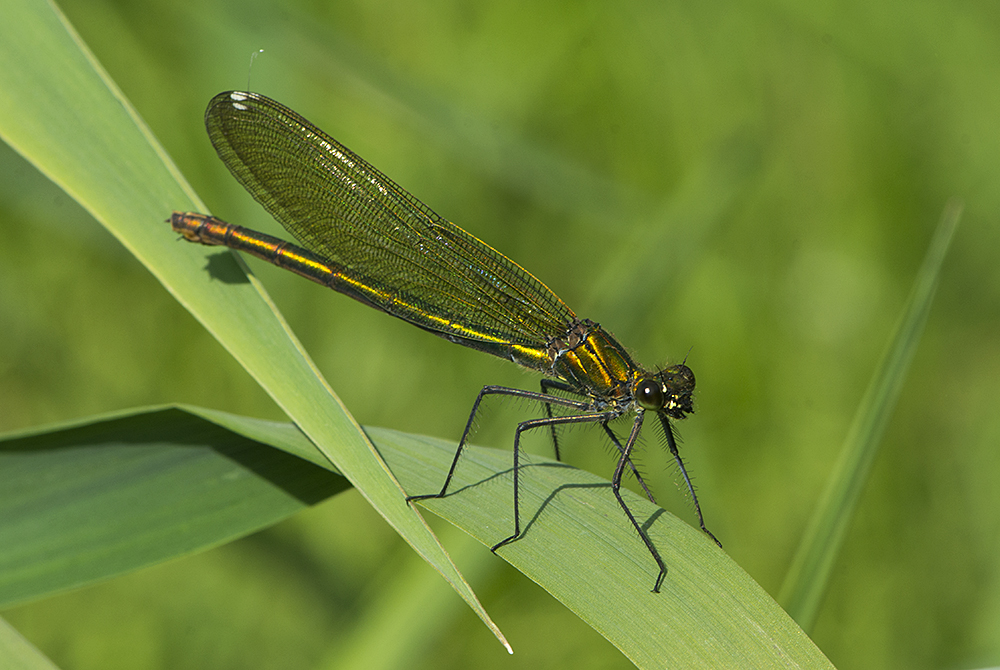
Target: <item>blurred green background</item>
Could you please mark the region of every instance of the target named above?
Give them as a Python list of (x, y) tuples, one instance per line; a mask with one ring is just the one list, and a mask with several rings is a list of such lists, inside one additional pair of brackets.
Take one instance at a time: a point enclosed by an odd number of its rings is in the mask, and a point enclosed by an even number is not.
[[(507, 2), (72, 1), (59, 5), (215, 214), (233, 222), (280, 233), (217, 160), (202, 126), (203, 107), (215, 92), (246, 86), (249, 54), (264, 48), (250, 74), (252, 88), (286, 103), (348, 145), (429, 205), (533, 271), (581, 315), (599, 321), (649, 366), (687, 359), (698, 378), (697, 413), (679, 427), (707, 521), (729, 553), (774, 596), (897, 318), (947, 198), (960, 195), (967, 205), (920, 349), (840, 558), (813, 637), (838, 668), (964, 668), (1000, 664), (1000, 226), (1000, 5), (993, 3), (732, 4)], [(355, 492), (348, 492), (278, 526), (225, 547), (2, 614), (64, 669), (336, 667), (407, 642), (399, 658), (407, 668), (630, 667), (624, 657), (555, 601), (482, 547), (436, 526), (517, 653), (511, 658), (442, 580), (422, 564)], [(182, 401), (265, 418), (284, 418), (263, 392), (109, 234), (7, 146), (0, 148), (0, 430), (10, 430), (150, 403)], [(487, 383), (535, 388), (538, 380), (501, 361), (462, 349), (284, 272), (252, 263), (324, 374), (361, 423), (457, 439), (478, 388)], [(694, 521), (667, 459), (652, 438), (641, 463), (665, 508)], [(564, 438), (569, 462), (610, 477), (613, 460), (595, 431), (577, 429)], [(507, 402), (484, 415), (476, 442), (505, 447), (525, 406)], [(428, 609), (393, 618), (392, 600), (417, 588)]]

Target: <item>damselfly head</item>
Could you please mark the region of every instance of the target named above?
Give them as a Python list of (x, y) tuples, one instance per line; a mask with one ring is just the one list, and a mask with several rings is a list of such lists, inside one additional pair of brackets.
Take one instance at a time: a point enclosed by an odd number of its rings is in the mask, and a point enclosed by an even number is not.
[(641, 377), (635, 383), (633, 389), (634, 399), (643, 409), (665, 413), (672, 418), (681, 419), (688, 413), (693, 413), (692, 395), (695, 385), (694, 373), (686, 365), (678, 364), (664, 369), (652, 375)]

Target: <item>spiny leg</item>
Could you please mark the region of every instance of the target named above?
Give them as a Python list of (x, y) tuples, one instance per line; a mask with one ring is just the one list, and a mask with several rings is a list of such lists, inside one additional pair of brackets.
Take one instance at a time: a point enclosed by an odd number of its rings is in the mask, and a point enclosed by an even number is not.
[(553, 403), (579, 410), (584, 410), (589, 407), (589, 403), (549, 395), (541, 393), (500, 386), (486, 385), (479, 393), (474, 403), (464, 430), (441, 490), (437, 493), (407, 496), (406, 501), (410, 502), (434, 498), (444, 498), (455, 472), (458, 462), (472, 430), (475, 418), (481, 403), (487, 395), (506, 395), (535, 400), (545, 403), (547, 408)]
[[(648, 499), (654, 504), (657, 504), (653, 496), (630, 457), (626, 460), (632, 472), (646, 494)], [(617, 437), (606, 423), (601, 425), (615, 446), (616, 446), (620, 454), (624, 454), (624, 449)]]
[[(542, 393), (548, 395), (551, 388), (586, 397), (584, 394), (570, 385), (560, 381), (544, 378), (540, 382)], [(631, 459), (628, 460), (630, 468), (651, 502), (656, 503), (654, 498)], [(556, 425), (552, 424), (550, 429), (556, 460), (561, 461)], [(605, 422), (602, 427), (618, 450), (622, 452), (622, 446), (617, 438)], [(551, 404), (546, 403), (546, 410), (547, 416), (550, 420), (553, 416)]]
[(528, 430), (554, 425), (577, 423), (598, 422), (606, 422), (616, 417), (612, 413), (602, 412), (558, 417), (549, 417), (530, 420), (519, 423), (515, 433), (513, 459), (514, 533), (491, 547), (491, 551), (495, 552), (501, 547), (519, 538), (521, 534), (519, 507), (519, 478), (520, 466), (519, 462), (520, 450), (519, 442), (522, 433)]
[[(583, 395), (569, 385), (559, 381), (545, 378), (540, 380), (541, 392), (546, 395), (550, 395), (550, 389), (561, 390), (568, 393), (574, 393), (578, 395)], [(553, 424), (550, 428), (551, 436), (556, 460), (561, 462), (556, 426)], [(550, 419), (554, 418), (551, 405), (546, 403), (545, 407), (547, 416)]]
[(620, 492), (622, 474), (642, 427), (644, 412), (638, 411), (633, 426), (627, 441), (622, 451), (612, 479), (612, 489), (620, 505), (659, 567), (659, 573), (654, 584), (653, 592), (657, 594), (668, 570), (652, 542), (635, 518), (626, 504)]
[(693, 485), (682, 460), (677, 446), (672, 426), (668, 418), (662, 414), (658, 414), (663, 429), (666, 437), (669, 449), (679, 468), (683, 477), (694, 505), (701, 529), (722, 549), (721, 542), (708, 529), (705, 524), (702, 512)]

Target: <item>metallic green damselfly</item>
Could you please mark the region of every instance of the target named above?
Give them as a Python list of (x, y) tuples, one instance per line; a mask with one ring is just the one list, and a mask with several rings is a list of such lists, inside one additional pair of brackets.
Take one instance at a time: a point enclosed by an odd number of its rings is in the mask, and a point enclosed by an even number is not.
[[(539, 402), (546, 409), (545, 416), (520, 422), (515, 430), (513, 455), (514, 533), (492, 546), (493, 552), (521, 536), (519, 500), (520, 438), (525, 431), (548, 427), (559, 459), (556, 427), (570, 424), (597, 423), (619, 452), (611, 491), (660, 569), (652, 590), (658, 593), (667, 569), (657, 550), (620, 495), (621, 478), (628, 467), (653, 502), (653, 497), (630, 459), (648, 413), (655, 416), (689, 492), (702, 530), (718, 544), (706, 526), (695, 491), (678, 450), (672, 423), (693, 412), (694, 373), (683, 363), (652, 371), (637, 366), (622, 345), (596, 323), (578, 317), (548, 287), (507, 257), (437, 214), (354, 153), (289, 108), (257, 93), (230, 91), (215, 96), (206, 110), (206, 127), (218, 155), (240, 183), (302, 246), (200, 214), (173, 212), (171, 227), (189, 241), (225, 246), (254, 255), (454, 342), (513, 362), (543, 375), (540, 392), (486, 385), (476, 399), (444, 483), (437, 493), (408, 496), (407, 501), (445, 497), (482, 401), (489, 395), (508, 395)], [(624, 441), (615, 434), (609, 423), (633, 414), (631, 429)]]

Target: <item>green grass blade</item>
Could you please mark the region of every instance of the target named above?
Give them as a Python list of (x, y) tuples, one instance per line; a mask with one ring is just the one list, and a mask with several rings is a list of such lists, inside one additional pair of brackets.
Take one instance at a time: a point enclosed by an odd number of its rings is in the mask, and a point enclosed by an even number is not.
[[(44, 595), (39, 571), (52, 583), (65, 567), (97, 553), (108, 557), (99, 564), (109, 570), (114, 555), (134, 570), (143, 549), (157, 546), (159, 560), (197, 550), (179, 530), (187, 525), (206, 531), (197, 533), (206, 547), (232, 538), (225, 499), (240, 507), (240, 523), (267, 523), (297, 504), (291, 483), (314, 472), (339, 480), (311, 464), (248, 440), (263, 440), (291, 454), (308, 448), (308, 440), (292, 424), (277, 424), (200, 409), (184, 407), (148, 409), (7, 441), (0, 454), (8, 460), (5, 473), (34, 468), (34, 474), (14, 476), (20, 492), (0, 500), (0, 534), (17, 531), (17, 541), (0, 547), (0, 574), (35, 585), (35, 596)], [(658, 570), (618, 507), (607, 480), (548, 459), (533, 457), (524, 470), (521, 499), (525, 529), (524, 538), (501, 549), (499, 555), (530, 577), (608, 639), (640, 668), (797, 667), (833, 667), (803, 632), (748, 575), (699, 531), (629, 491), (627, 501), (661, 552), (669, 570), (660, 594), (650, 592)], [(427, 507), (489, 547), (512, 529), (510, 451), (471, 447), (456, 474), (454, 492), (445, 499), (426, 502)], [(366, 429), (384, 459), (409, 491), (437, 489), (454, 453), (455, 443), (382, 429)], [(73, 534), (51, 518), (69, 508), (101, 520)], [(278, 466), (258, 460), (255, 467), (239, 469), (233, 461), (234, 450), (267, 458), (260, 450), (275, 452)], [(380, 620), (398, 620), (397, 607), (412, 613), (413, 600), (402, 594), (376, 613)], [(253, 501), (257, 495), (286, 500), (284, 510), (268, 513), (268, 501)], [(155, 463), (182, 462), (187, 471), (173, 473)], [(361, 630), (376, 645), (380, 630), (368, 627)], [(156, 460), (141, 467), (132, 461), (146, 453)], [(210, 482), (232, 487), (229, 492), (215, 493)], [(174, 501), (169, 490), (171, 484), (185, 488)], [(133, 538), (134, 530), (148, 524), (145, 538)], [(197, 447), (201, 463), (186, 464)], [(21, 566), (10, 564), (13, 551)], [(38, 485), (47, 471), (48, 482)]]
[(225, 424), (227, 418), (218, 413), (194, 414), (179, 407), (133, 411), (5, 437), (0, 442), (0, 469), (5, 475), (0, 491), (0, 575), (0, 608), (64, 591), (215, 546), (262, 529), (349, 487), (346, 478), (255, 440), (260, 436), (291, 451), (315, 452), (300, 432), (288, 426), (240, 418), (241, 434), (221, 428), (210, 420)]
[[(650, 592), (658, 569), (618, 505), (607, 480), (558, 462), (533, 456), (523, 471), (520, 492), (524, 537), (498, 551), (499, 555), (549, 592), (622, 651), (638, 668), (832, 667), (822, 653), (766, 592), (700, 531), (634, 493), (623, 490), (626, 501), (660, 552), (669, 569), (659, 594)], [(508, 535), (513, 527), (510, 450), (472, 448), (457, 471), (451, 494), (446, 499), (425, 501), (426, 507), (490, 546)], [(441, 473), (449, 466), (456, 445), (431, 438), (417, 438), (382, 429), (367, 429), (383, 457), (409, 491), (430, 491), (440, 486)]]
[(4, 620), (0, 617), (0, 665), (7, 670), (57, 670), (57, 667)]
[(961, 214), (961, 204), (952, 200), (947, 205), (917, 276), (906, 307), (892, 340), (861, 402), (845, 441), (844, 448), (815, 511), (811, 518), (782, 587), (779, 598), (793, 618), (807, 631), (812, 628), (827, 588), (832, 570), (878, 451), (882, 436), (891, 417), (929, 314), (942, 265)]
[[(503, 642), (501, 635), (421, 518), (405, 503), (402, 491), (313, 365), (255, 280), (245, 278), (243, 265), (230, 254), (177, 243), (165, 220), (173, 209), (205, 209), (113, 82), (55, 7), (39, 0), (12, 0), (5, 4), (4, 19), (0, 24), (0, 61), (18, 66), (0, 68), (0, 137), (76, 200), (123, 243), (226, 348), (401, 535), (437, 569)], [(210, 256), (215, 276), (227, 281), (212, 281), (204, 269)]]

